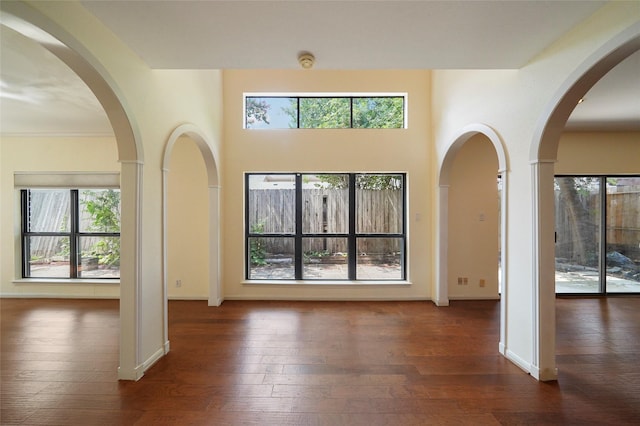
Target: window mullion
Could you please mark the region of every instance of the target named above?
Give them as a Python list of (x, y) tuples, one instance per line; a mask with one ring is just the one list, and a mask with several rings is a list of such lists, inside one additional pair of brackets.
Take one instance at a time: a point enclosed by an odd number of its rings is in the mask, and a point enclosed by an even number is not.
[(70, 274), (71, 278), (78, 278), (78, 272), (79, 268), (78, 265), (81, 261), (80, 254), (78, 251), (79, 247), (78, 235), (79, 229), (79, 201), (78, 190), (71, 190), (70, 214), (70, 224), (71, 230), (69, 239), (70, 251)]
[(600, 205), (599, 236), (600, 235), (598, 248), (599, 256), (598, 266), (599, 268), (599, 277), (600, 293), (604, 294), (607, 292), (606, 263), (607, 237), (606, 235), (607, 217), (606, 186), (607, 176), (601, 176), (599, 184), (600, 186), (600, 195), (599, 199)]
[(29, 228), (30, 208), (29, 199), (30, 195), (28, 190), (21, 190), (21, 199), (22, 221), (21, 225), (22, 229), (22, 277), (30, 277), (30, 237), (28, 236)]
[(356, 235), (356, 181), (354, 173), (349, 173), (349, 216), (348, 223), (349, 221), (348, 234), (348, 251), (347, 255), (348, 263), (348, 280), (356, 280), (356, 242), (357, 244)]
[(295, 221), (294, 254), (294, 275), (296, 280), (303, 280), (303, 263), (302, 236), (303, 229), (302, 216), (302, 176), (300, 173), (296, 173), (295, 178)]

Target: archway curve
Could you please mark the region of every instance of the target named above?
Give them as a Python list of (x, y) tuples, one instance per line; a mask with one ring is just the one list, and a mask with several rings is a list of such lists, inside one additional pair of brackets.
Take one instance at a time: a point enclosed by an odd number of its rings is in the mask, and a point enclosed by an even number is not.
[(555, 230), (553, 182), (554, 176), (554, 164), (556, 160), (559, 141), (568, 119), (579, 99), (584, 96), (593, 85), (617, 65), (632, 54), (640, 49), (640, 22), (636, 22), (605, 43), (578, 65), (555, 93), (538, 120), (530, 147), (529, 156), (531, 165), (532, 191), (532, 310), (533, 339), (530, 372), (537, 380), (557, 380), (557, 372), (555, 360), (555, 257), (554, 234)]
[(591, 87), (613, 68), (636, 51), (640, 50), (640, 22), (629, 27), (598, 49), (579, 65), (565, 80), (545, 108), (536, 126), (533, 139), (530, 148), (530, 162), (542, 162), (555, 161), (557, 156), (557, 149), (561, 134), (571, 113), (579, 101), (588, 91)]
[[(434, 302), (439, 306), (445, 306), (449, 305), (448, 290), (448, 197), (448, 192), (450, 180), (450, 174), (456, 154), (461, 147), (473, 136), (482, 135), (492, 143), (498, 159), (498, 167), (497, 174), (502, 174), (501, 207), (500, 211), (501, 231), (501, 267), (499, 279), (502, 283), (501, 299), (504, 300), (508, 286), (506, 284), (506, 259), (507, 193), (507, 177), (508, 165), (507, 156), (503, 141), (494, 129), (487, 125), (480, 123), (473, 123), (462, 128), (453, 136), (440, 166), (438, 176), (438, 215), (437, 222), (438, 226), (437, 247), (437, 282)], [(501, 302), (500, 340), (499, 350), (502, 354), (506, 354), (506, 330), (505, 326), (506, 304)]]
[(141, 378), (147, 365), (141, 358), (142, 332), (140, 299), (142, 280), (141, 258), (142, 254), (141, 214), (142, 170), (144, 157), (142, 144), (136, 123), (115, 80), (96, 57), (82, 42), (40, 11), (22, 2), (0, 2), (0, 23), (10, 28), (44, 47), (66, 64), (74, 73), (79, 76), (94, 94), (107, 114), (114, 132), (121, 169), (121, 255), (120, 300), (120, 338), (118, 378), (122, 380), (137, 380)]
[(208, 305), (213, 306), (219, 306), (223, 300), (221, 291), (219, 267), (220, 263), (219, 254), (219, 183), (218, 169), (216, 165), (215, 157), (206, 138), (197, 126), (186, 123), (179, 126), (172, 132), (167, 141), (164, 152), (162, 171), (163, 169), (162, 195), (163, 199), (162, 216), (163, 229), (162, 246), (163, 260), (164, 326), (165, 353), (169, 352), (168, 329), (168, 246), (167, 242), (168, 228), (167, 202), (168, 198), (168, 175), (170, 171), (171, 156), (175, 145), (180, 137), (186, 136), (195, 142), (203, 158), (207, 174), (209, 197), (209, 298)]
[(69, 67), (89, 88), (94, 94), (102, 106), (112, 126), (118, 148), (118, 157), (121, 162), (134, 162), (143, 163), (144, 158), (141, 140), (136, 124), (124, 98), (117, 84), (101, 63), (81, 42), (48, 18), (36, 10), (21, 2), (1, 2), (2, 12), (0, 16), (0, 23), (8, 27), (39, 44), (57, 57)]

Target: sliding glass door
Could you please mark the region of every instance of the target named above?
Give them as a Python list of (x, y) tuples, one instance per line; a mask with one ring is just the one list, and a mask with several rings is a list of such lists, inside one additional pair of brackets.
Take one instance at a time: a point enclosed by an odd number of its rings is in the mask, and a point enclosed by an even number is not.
[(581, 294), (636, 293), (640, 292), (640, 177), (618, 177), (560, 176), (555, 179), (556, 206), (555, 210), (556, 230), (556, 294)]
[(608, 179), (606, 202), (606, 292), (613, 293), (633, 293), (640, 292), (640, 178), (617, 177)]

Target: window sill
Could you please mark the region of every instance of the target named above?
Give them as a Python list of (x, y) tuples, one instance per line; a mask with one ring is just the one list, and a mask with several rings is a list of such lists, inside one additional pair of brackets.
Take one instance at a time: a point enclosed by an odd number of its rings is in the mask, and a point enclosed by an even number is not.
[(44, 278), (40, 279), (36, 278), (24, 278), (22, 279), (16, 279), (11, 282), (14, 284), (71, 284), (73, 285), (78, 284), (89, 284), (112, 285), (120, 285), (120, 279), (68, 279), (62, 278), (58, 279), (54, 278)]
[(352, 281), (346, 280), (342, 281), (334, 280), (245, 280), (240, 283), (243, 285), (280, 285), (289, 286), (293, 285), (308, 286), (341, 286), (354, 287), (377, 286), (410, 286), (413, 284), (409, 281), (403, 280), (397, 280), (380, 281), (372, 280)]

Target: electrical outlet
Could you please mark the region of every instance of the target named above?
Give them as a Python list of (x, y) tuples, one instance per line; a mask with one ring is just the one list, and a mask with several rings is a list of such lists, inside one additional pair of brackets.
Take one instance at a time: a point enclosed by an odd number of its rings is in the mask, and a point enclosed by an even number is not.
[(485, 279), (480, 279), (479, 284), (480, 287), (485, 287)]
[(463, 279), (462, 277), (458, 277), (458, 285), (462, 285), (463, 283)]
[(182, 281), (180, 280), (176, 280), (176, 287), (181, 287), (182, 285)]
[(463, 285), (468, 285), (468, 279), (467, 277), (463, 277)]

